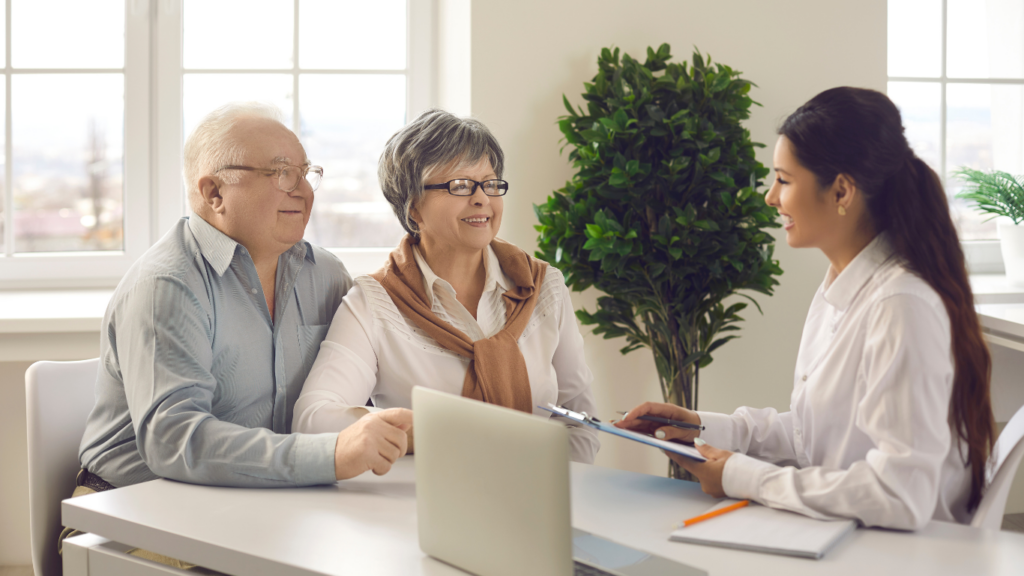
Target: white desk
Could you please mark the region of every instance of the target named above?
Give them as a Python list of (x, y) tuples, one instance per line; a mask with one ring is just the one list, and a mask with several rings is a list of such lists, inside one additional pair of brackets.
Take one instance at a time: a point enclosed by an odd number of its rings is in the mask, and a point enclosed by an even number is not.
[[(418, 548), (413, 459), (404, 457), (384, 478), (368, 474), (333, 486), (284, 490), (211, 488), (159, 480), (109, 492), (63, 501), (62, 511), (64, 523), (130, 546), (141, 547), (234, 575), (447, 575), (464, 573), (424, 555)], [(1020, 574), (1024, 565), (1024, 534), (980, 530), (935, 521), (919, 534), (879, 530), (858, 530), (820, 561), (736, 551), (671, 542), (666, 539), (673, 524), (708, 508), (713, 500), (701, 493), (697, 484), (574, 463), (572, 469), (573, 524), (604, 537), (707, 570), (711, 575), (746, 574), (801, 576), (815, 574), (869, 576)], [(100, 562), (92, 562), (90, 576), (100, 576)]]

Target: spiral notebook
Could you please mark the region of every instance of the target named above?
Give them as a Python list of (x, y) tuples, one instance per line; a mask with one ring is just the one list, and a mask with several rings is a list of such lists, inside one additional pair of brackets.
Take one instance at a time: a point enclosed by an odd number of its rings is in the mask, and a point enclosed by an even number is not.
[[(822, 557), (856, 528), (856, 522), (852, 520), (823, 521), (810, 518), (796, 513), (765, 507), (752, 502), (749, 506), (673, 531), (670, 536), (671, 540), (682, 542), (817, 559)], [(707, 511), (734, 504), (737, 500), (725, 499)]]

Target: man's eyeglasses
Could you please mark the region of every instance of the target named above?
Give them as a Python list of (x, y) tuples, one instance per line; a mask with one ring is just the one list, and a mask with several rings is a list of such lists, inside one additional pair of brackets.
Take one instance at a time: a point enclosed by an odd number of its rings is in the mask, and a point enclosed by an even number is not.
[(423, 189), (434, 190), (432, 189), (447, 190), (451, 195), (460, 196), (472, 196), (478, 186), (482, 189), (485, 195), (490, 196), (502, 196), (507, 193), (509, 186), (507, 181), (496, 179), (480, 182), (469, 179), (455, 179), (442, 184), (425, 185)]
[(230, 165), (217, 169), (214, 173), (226, 170), (243, 170), (256, 172), (266, 176), (278, 176), (278, 188), (285, 192), (291, 192), (295, 190), (303, 178), (307, 181), (313, 191), (317, 190), (323, 178), (323, 168), (319, 166), (298, 166), (288, 165), (275, 168), (258, 168), (246, 166)]

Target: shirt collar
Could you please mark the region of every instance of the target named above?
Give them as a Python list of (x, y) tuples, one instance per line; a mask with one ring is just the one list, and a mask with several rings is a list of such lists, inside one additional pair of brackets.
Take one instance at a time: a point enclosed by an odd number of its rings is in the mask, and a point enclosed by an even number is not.
[[(214, 269), (218, 276), (222, 276), (229, 266), (237, 249), (246, 250), (240, 244), (210, 224), (193, 211), (188, 218), (188, 225), (199, 246), (201, 253)], [(304, 258), (315, 264), (315, 259), (311, 245), (307, 240), (302, 240), (290, 248), (286, 253), (300, 260)]]
[(222, 232), (210, 224), (193, 211), (188, 218), (188, 225), (199, 246), (201, 254), (213, 268), (220, 277), (228, 268), (239, 244)]
[(485, 272), (485, 279), (484, 292), (488, 292), (497, 289), (503, 293), (508, 290), (511, 283), (501, 269), (497, 256), (493, 249), (488, 244), (484, 260)]
[[(485, 248), (484, 263), (485, 271), (484, 294), (495, 289), (499, 289), (503, 292), (507, 290), (510, 283), (502, 271), (496, 255), (489, 245)], [(449, 283), (435, 274), (420, 252), (419, 247), (414, 245), (413, 250), (414, 257), (423, 277), (428, 306), (433, 307), (434, 293), (434, 286), (436, 282), (440, 282), (454, 291)]]
[(830, 266), (825, 279), (823, 296), (826, 302), (841, 311), (845, 311), (852, 302), (860, 290), (883, 264), (893, 256), (893, 250), (886, 234), (880, 233), (858, 254), (842, 272), (837, 275), (834, 269)]
[(314, 266), (316, 263), (312, 244), (304, 239), (294, 245), (289, 250), (289, 252), (294, 251), (297, 257), (301, 259), (303, 258), (310, 261)]

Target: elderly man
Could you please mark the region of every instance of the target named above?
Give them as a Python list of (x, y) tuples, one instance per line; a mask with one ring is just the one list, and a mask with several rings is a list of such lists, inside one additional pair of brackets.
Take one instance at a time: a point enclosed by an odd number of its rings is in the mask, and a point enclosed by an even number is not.
[(387, 410), (370, 414), (340, 434), (289, 434), (293, 406), (334, 314), (352, 281), (339, 259), (302, 239), (323, 169), (310, 165), (297, 136), (277, 120), (277, 110), (257, 104), (231, 104), (209, 114), (189, 137), (184, 150), (184, 171), (192, 212), (140, 258), (121, 281), (106, 310), (101, 339), (101, 367), (96, 387), (97, 404), (90, 415), (80, 450), (79, 493), (134, 484), (161, 477), (209, 485), (263, 487), (323, 484), (352, 477), (368, 470), (383, 475), (406, 450), (411, 411)]

